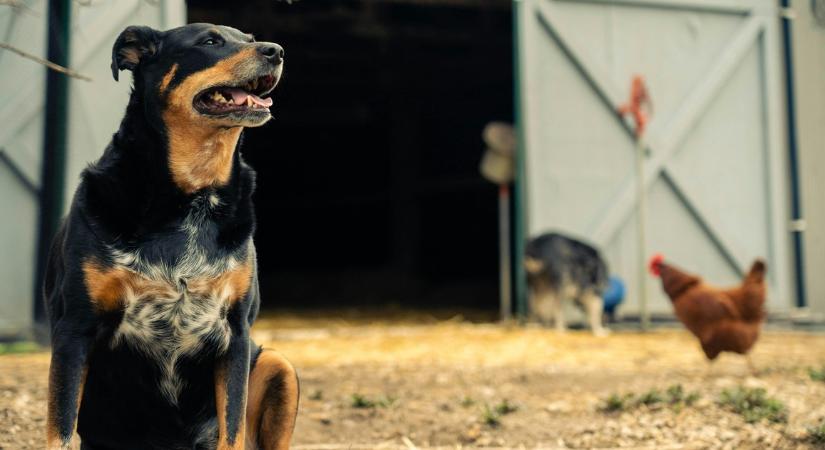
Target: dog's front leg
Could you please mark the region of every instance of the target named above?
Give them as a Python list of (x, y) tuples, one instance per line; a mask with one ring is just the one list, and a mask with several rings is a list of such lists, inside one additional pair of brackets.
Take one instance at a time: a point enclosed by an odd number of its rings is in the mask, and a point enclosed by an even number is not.
[(218, 450), (236, 449), (243, 449), (245, 444), (245, 416), (247, 397), (247, 384), (250, 360), (250, 342), (248, 325), (243, 314), (236, 307), (234, 313), (230, 313), (229, 321), (232, 332), (229, 346), (225, 354), (218, 359), (215, 371), (215, 385), (216, 407), (219, 429)]
[(48, 388), (47, 425), (47, 450), (68, 449), (74, 432), (87, 371), (87, 358), (92, 338), (86, 333), (82, 332), (78, 326), (71, 323), (64, 317), (57, 324), (53, 331), (52, 342), (52, 350)]

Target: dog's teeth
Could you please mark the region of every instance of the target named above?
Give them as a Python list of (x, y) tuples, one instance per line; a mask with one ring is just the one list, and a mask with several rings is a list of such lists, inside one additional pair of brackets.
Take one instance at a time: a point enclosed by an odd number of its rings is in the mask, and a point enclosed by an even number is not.
[(257, 89), (258, 85), (258, 80), (256, 79), (252, 81), (252, 89), (255, 90)]
[(253, 105), (253, 101), (249, 95), (246, 99), (246, 104), (249, 108), (250, 107)]

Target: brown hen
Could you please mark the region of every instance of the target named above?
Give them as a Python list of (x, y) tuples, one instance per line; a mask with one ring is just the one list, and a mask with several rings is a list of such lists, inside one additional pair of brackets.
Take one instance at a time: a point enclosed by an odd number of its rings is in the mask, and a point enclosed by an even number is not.
[(757, 339), (766, 314), (764, 307), (765, 299), (765, 278), (766, 266), (762, 260), (756, 260), (740, 285), (734, 288), (722, 289), (708, 285), (698, 276), (687, 274), (665, 262), (661, 254), (651, 258), (650, 269), (653, 274), (661, 278), (663, 289), (671, 299), (677, 317), (699, 340), (705, 354), (709, 360), (713, 360), (722, 352), (733, 352), (745, 355), (753, 346)]

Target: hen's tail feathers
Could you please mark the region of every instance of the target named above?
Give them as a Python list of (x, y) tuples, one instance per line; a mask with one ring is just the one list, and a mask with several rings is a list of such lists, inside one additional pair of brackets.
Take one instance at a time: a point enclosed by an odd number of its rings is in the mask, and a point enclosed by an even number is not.
[(664, 257), (661, 253), (656, 253), (651, 257), (649, 261), (648, 268), (650, 272), (653, 276), (659, 277), (661, 273), (662, 264), (664, 263)]
[(766, 271), (767, 270), (765, 262), (761, 259), (757, 259), (753, 263), (749, 272), (747, 276), (746, 275), (746, 280), (753, 282), (763, 282), (765, 277)]

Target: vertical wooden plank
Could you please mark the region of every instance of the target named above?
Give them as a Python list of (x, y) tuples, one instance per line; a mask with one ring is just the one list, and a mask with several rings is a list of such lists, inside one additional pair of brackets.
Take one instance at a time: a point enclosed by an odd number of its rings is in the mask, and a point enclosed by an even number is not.
[(762, 0), (754, 12), (763, 18), (765, 25), (761, 40), (762, 68), (764, 72), (763, 82), (765, 105), (763, 116), (768, 168), (766, 168), (770, 215), (769, 219), (771, 233), (769, 237), (771, 253), (769, 260), (772, 265), (768, 272), (773, 285), (774, 295), (768, 300), (773, 307), (787, 308), (794, 303), (790, 280), (791, 255), (789, 251), (790, 237), (788, 228), (789, 214), (786, 201), (788, 197), (786, 178), (788, 171), (784, 141), (785, 121), (781, 119), (783, 115), (783, 101), (781, 85), (782, 80), (780, 72), (779, 21), (777, 2)]
[(516, 176), (514, 182), (514, 240), (515, 244), (513, 255), (516, 314), (519, 319), (525, 318), (527, 313), (527, 285), (526, 274), (523, 263), (527, 233), (527, 225), (529, 221), (527, 205), (526, 176), (526, 163), (527, 139), (526, 124), (530, 115), (525, 114), (528, 99), (524, 92), (527, 85), (525, 79), (526, 71), (529, 67), (525, 45), (532, 0), (513, 0), (514, 80), (514, 118), (517, 137), (516, 162)]

